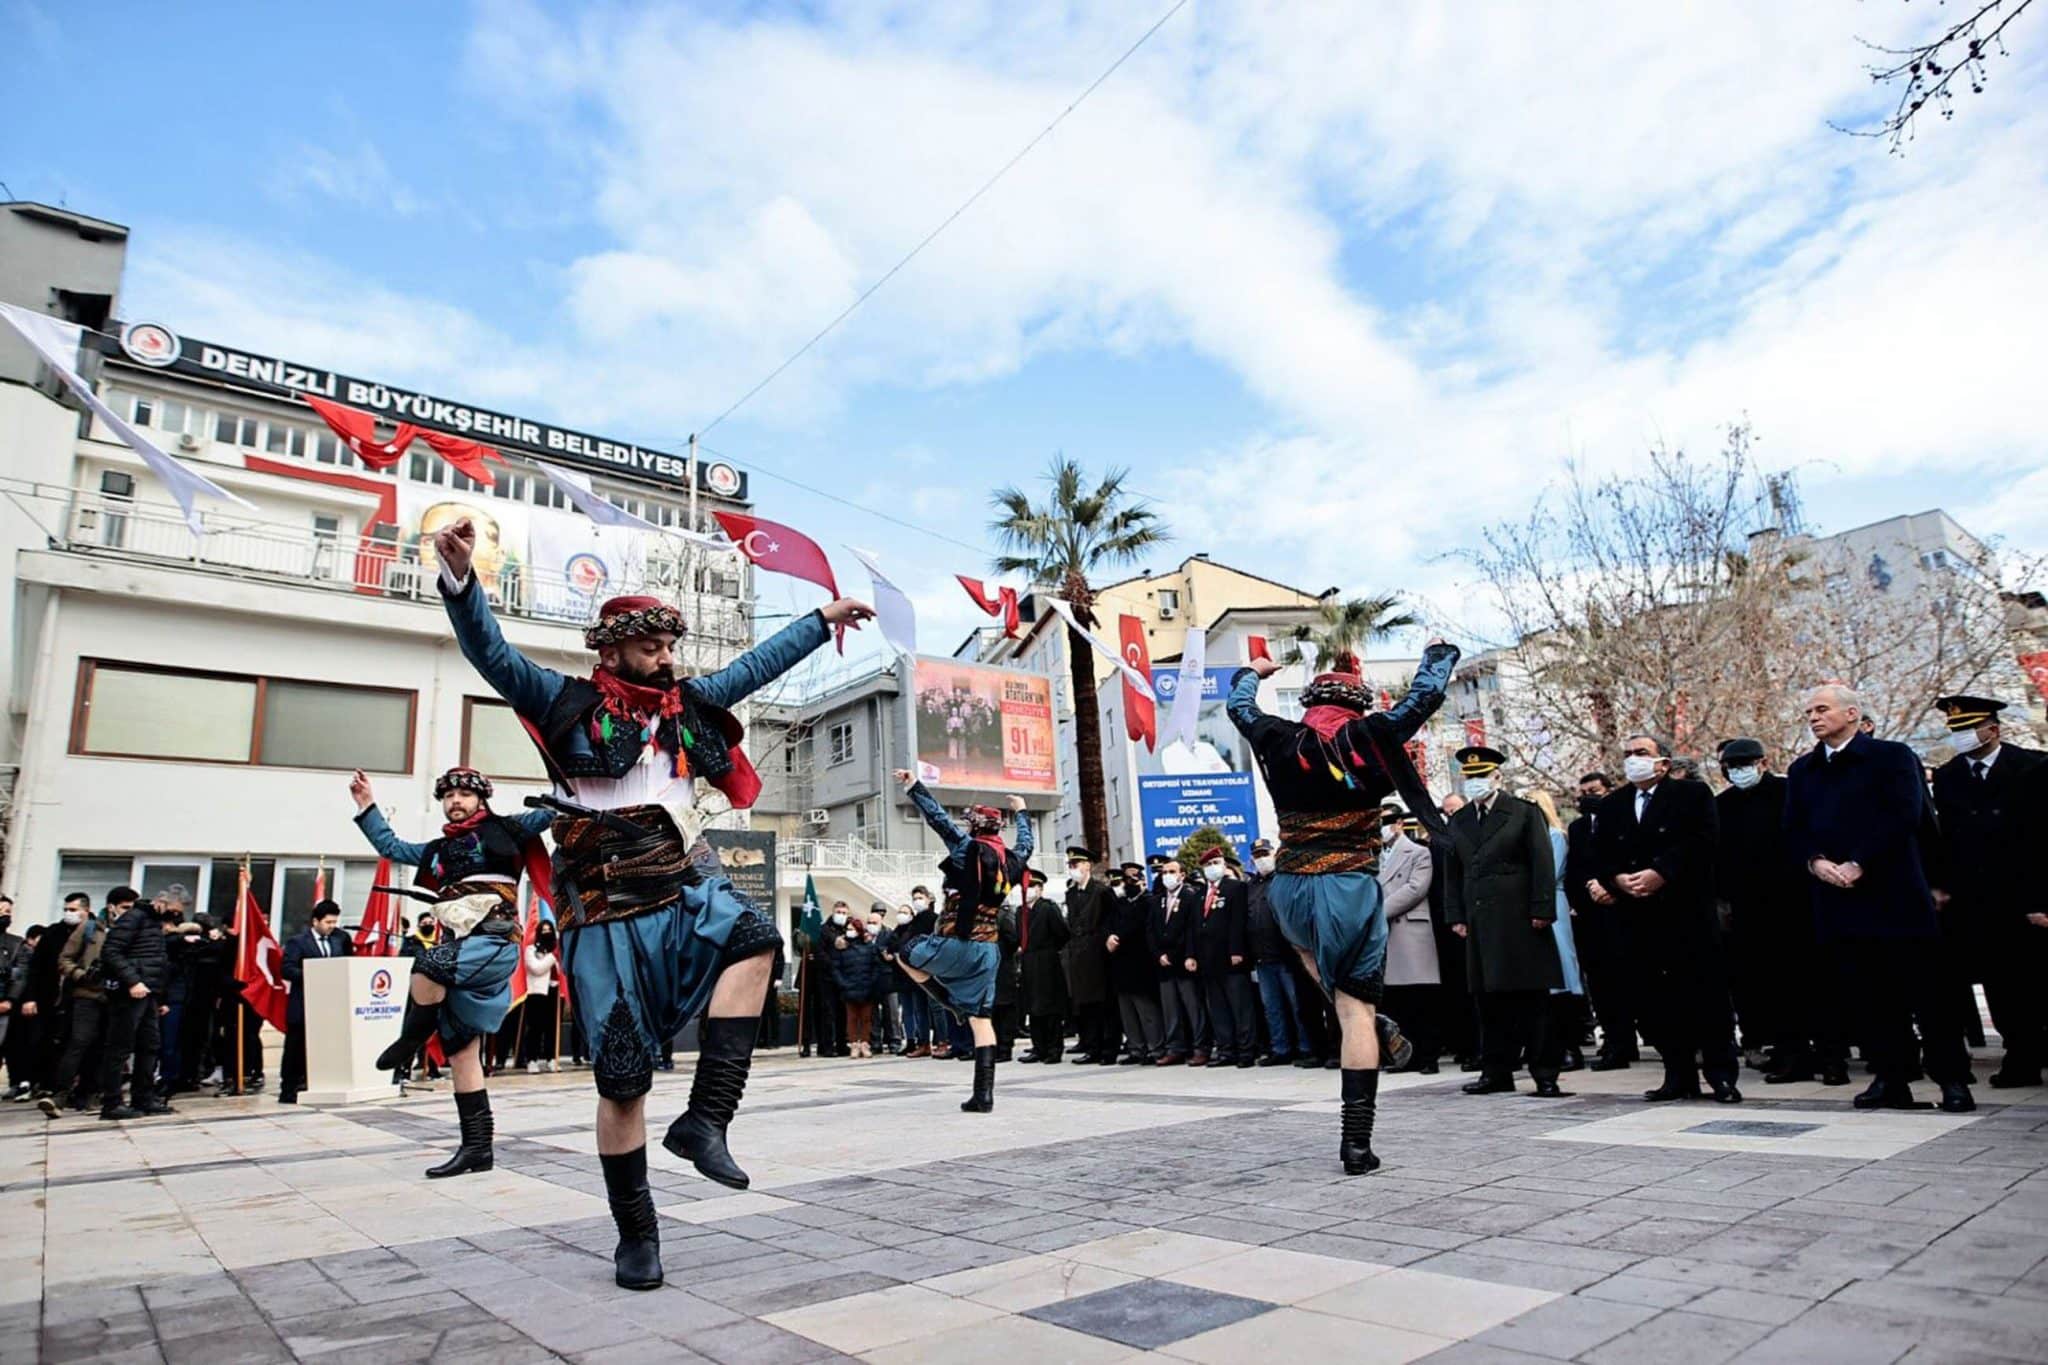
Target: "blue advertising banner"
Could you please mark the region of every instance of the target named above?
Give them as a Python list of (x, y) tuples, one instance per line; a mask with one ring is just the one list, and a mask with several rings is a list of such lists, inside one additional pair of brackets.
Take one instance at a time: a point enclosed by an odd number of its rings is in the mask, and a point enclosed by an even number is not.
[(1145, 856), (1175, 854), (1184, 840), (1200, 828), (1214, 826), (1232, 842), (1240, 862), (1249, 867), (1251, 843), (1256, 836), (1257, 803), (1252, 774), (1245, 772), (1224, 772), (1193, 775), (1139, 776), (1139, 808)]

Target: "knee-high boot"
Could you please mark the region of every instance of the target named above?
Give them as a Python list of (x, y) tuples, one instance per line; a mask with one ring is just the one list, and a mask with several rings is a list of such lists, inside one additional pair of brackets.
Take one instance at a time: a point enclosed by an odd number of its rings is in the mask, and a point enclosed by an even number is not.
[(1370, 1148), (1376, 1115), (1376, 1100), (1380, 1075), (1380, 1069), (1347, 1069), (1341, 1072), (1342, 1095), (1340, 1159), (1346, 1175), (1368, 1174), (1382, 1164)]
[(996, 1061), (996, 1048), (992, 1046), (977, 1046), (974, 1050), (973, 1060), (974, 1064), (973, 1091), (970, 1099), (961, 1104), (962, 1112), (991, 1112), (993, 1108), (993, 1090)]
[(742, 1098), (750, 1072), (752, 1051), (758, 1034), (758, 1015), (739, 1017), (705, 1017), (700, 1030), (700, 1047), (688, 1107), (671, 1125), (662, 1145), (674, 1155), (691, 1161), (700, 1174), (732, 1189), (747, 1189), (750, 1177), (734, 1162), (727, 1145), (727, 1129)]
[(486, 1090), (455, 1094), (461, 1137), (459, 1148), (447, 1161), (426, 1171), (427, 1178), (434, 1179), (491, 1170), (494, 1164), (494, 1122)]
[(600, 1155), (609, 1205), (621, 1238), (615, 1251), (615, 1282), (622, 1288), (647, 1291), (662, 1286), (663, 1279), (658, 1220), (647, 1178), (646, 1149), (644, 1145), (624, 1153)]
[(408, 999), (403, 1018), (400, 1036), (377, 1057), (376, 1066), (380, 1071), (394, 1071), (410, 1065), (418, 1052), (436, 1032), (441, 1007), (439, 1003), (423, 1004)]

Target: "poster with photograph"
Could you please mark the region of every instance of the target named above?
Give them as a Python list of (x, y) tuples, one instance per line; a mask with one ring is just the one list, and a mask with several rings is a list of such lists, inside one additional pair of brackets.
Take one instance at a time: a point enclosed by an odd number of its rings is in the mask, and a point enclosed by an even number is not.
[(1050, 795), (1058, 791), (1050, 677), (968, 662), (918, 657), (911, 662), (911, 703), (914, 724), (916, 771), (928, 786), (985, 792)]

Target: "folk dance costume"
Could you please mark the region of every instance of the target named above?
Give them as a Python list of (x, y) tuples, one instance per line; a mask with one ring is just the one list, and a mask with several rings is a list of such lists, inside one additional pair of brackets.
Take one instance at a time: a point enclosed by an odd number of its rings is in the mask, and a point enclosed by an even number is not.
[[(899, 938), (894, 953), (903, 964), (929, 976), (949, 1007), (972, 1020), (988, 1020), (993, 1012), (999, 959), (999, 914), (1011, 889), (1022, 885), (1035, 840), (1025, 812), (1016, 812), (1016, 843), (1006, 848), (1001, 838), (1001, 811), (980, 805), (968, 810), (968, 828), (963, 830), (920, 782), (910, 785), (907, 794), (949, 850), (940, 865), (944, 880), (944, 919), (931, 912), (914, 918)], [(975, 1042), (973, 1093), (961, 1106), (964, 1112), (991, 1112), (996, 1048)]]
[[(1384, 797), (1397, 789), (1412, 811), (1433, 812), (1435, 807), (1402, 746), (1439, 707), (1460, 652), (1451, 644), (1430, 644), (1408, 692), (1390, 711), (1369, 713), (1370, 695), (1352, 660), (1350, 670), (1321, 674), (1303, 691), (1304, 719), (1298, 723), (1262, 713), (1255, 699), (1260, 676), (1250, 668), (1240, 669), (1232, 683), (1226, 711), (1253, 750), (1274, 800), (1282, 840), (1267, 898), (1286, 941), (1313, 959), (1323, 989), (1378, 1007), (1383, 989), (1388, 930), (1377, 874), (1381, 843), (1380, 812)], [(1341, 1161), (1347, 1174), (1364, 1174), (1381, 1164), (1371, 1149), (1379, 1074), (1375, 1067), (1343, 1069)], [(1400, 1065), (1406, 1044), (1389, 1019), (1377, 1017), (1384, 1062)]]
[[(441, 588), (458, 643), (467, 659), (515, 711), (539, 746), (559, 798), (595, 815), (562, 814), (553, 825), (562, 964), (574, 1010), (588, 1033), (595, 1084), (601, 1099), (628, 1104), (647, 1094), (662, 1046), (707, 1007), (724, 967), (775, 950), (782, 940), (770, 918), (736, 891), (702, 835), (694, 784), (701, 777), (739, 809), (752, 805), (761, 783), (739, 744), (743, 730), (727, 709), (791, 669), (831, 638), (825, 617), (814, 610), (717, 672), (659, 688), (638, 685), (599, 666), (588, 678), (571, 678), (536, 665), (505, 641), (472, 574), (457, 584), (443, 571)], [(705, 1017), (688, 1108), (668, 1129), (663, 1145), (712, 1180), (740, 1190), (750, 1183), (727, 1150), (726, 1133), (748, 1079), (761, 1008), (757, 1000), (742, 1015)], [(662, 1282), (658, 1229), (642, 1148), (600, 1156), (620, 1242), (614, 1258), (620, 1286), (651, 1290)], [(622, 597), (607, 602), (584, 638), (591, 649), (685, 630), (681, 614), (651, 597)]]
[[(546, 894), (547, 856), (539, 837), (553, 819), (546, 811), (503, 816), (488, 808), (493, 786), (486, 776), (467, 767), (448, 770), (435, 782), (434, 799), (443, 801), (454, 792), (472, 792), (480, 802), (474, 813), (443, 825), (442, 837), (423, 844), (399, 839), (375, 804), (367, 804), (356, 817), (358, 827), (380, 856), (415, 867), (415, 884), (438, 895), (431, 913), (442, 928), (437, 943), (414, 956), (413, 973), (444, 988), (441, 1000), (425, 1003), (409, 997), (400, 1037), (378, 1057), (378, 1068), (392, 1071), (409, 1064), (429, 1037), (437, 1035), (450, 1058), (476, 1040), (496, 1033), (510, 1008), (510, 983), (521, 951), (516, 892), (522, 869), (534, 874), (537, 888)], [(455, 1092), (462, 1143), (448, 1161), (425, 1171), (429, 1179), (493, 1169), (494, 1126), (487, 1090), (462, 1091)]]

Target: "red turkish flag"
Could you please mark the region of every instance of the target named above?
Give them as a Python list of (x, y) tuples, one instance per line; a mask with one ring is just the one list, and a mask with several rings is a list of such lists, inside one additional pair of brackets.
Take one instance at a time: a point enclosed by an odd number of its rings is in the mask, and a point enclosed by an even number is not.
[(347, 447), (369, 468), (381, 470), (394, 466), (420, 432), (418, 427), (409, 423), (399, 423), (389, 440), (380, 440), (376, 433), (376, 417), (372, 414), (310, 395), (303, 395), (305, 400)]
[(488, 486), (495, 483), (495, 475), (484, 464), (485, 459), (503, 462), (502, 458), (494, 448), (470, 439), (446, 433), (422, 431), (418, 434), (443, 460), (477, 482)]
[[(758, 567), (814, 583), (824, 588), (835, 601), (841, 595), (827, 555), (818, 544), (800, 532), (781, 524), (744, 514), (713, 510), (713, 515), (730, 540), (743, 556)], [(834, 629), (839, 648), (843, 654), (843, 631), (843, 627)]]
[(241, 872), (239, 900), (235, 920), (238, 948), (235, 976), (242, 985), (242, 996), (258, 1015), (281, 1032), (286, 1029), (288, 990), (282, 978), (282, 950), (251, 890), (248, 872)]
[(964, 575), (955, 576), (976, 604), (978, 608), (991, 617), (999, 616), (1003, 618), (1005, 638), (1017, 638), (1020, 624), (1020, 610), (1019, 595), (1016, 589), (1007, 587), (1000, 588), (992, 595), (984, 582)]
[[(396, 954), (392, 939), (396, 932), (396, 913), (395, 898), (388, 892), (374, 889), (367, 899), (353, 944), (356, 956), (387, 956)], [(385, 887), (391, 880), (391, 864), (389, 859), (380, 859), (373, 880), (373, 887)]]
[(1485, 746), (1487, 742), (1487, 731), (1486, 722), (1483, 717), (1467, 717), (1462, 723), (1467, 746)]
[[(1157, 737), (1156, 707), (1154, 701), (1138, 692), (1126, 676), (1121, 682), (1128, 737), (1134, 742), (1142, 738), (1149, 752), (1155, 750)], [(1135, 615), (1124, 614), (1119, 617), (1120, 647), (1124, 661), (1148, 679), (1152, 674), (1143, 621)]]
[(1248, 651), (1248, 657), (1249, 661), (1271, 660), (1270, 648), (1267, 639), (1262, 636), (1250, 636), (1247, 641)]
[(2018, 656), (2018, 662), (2034, 684), (2044, 697), (2048, 697), (2048, 650)]

